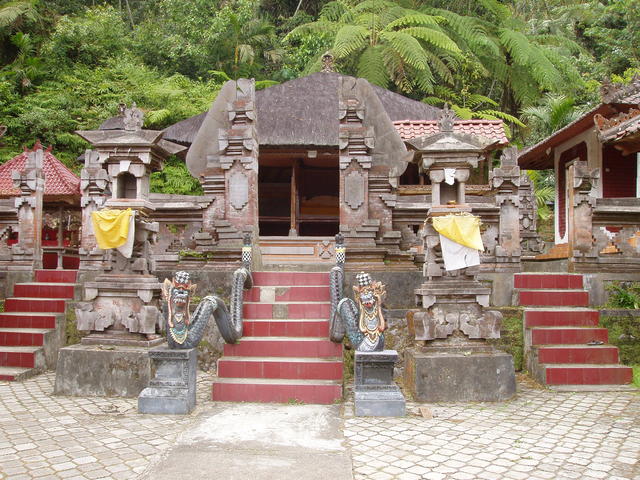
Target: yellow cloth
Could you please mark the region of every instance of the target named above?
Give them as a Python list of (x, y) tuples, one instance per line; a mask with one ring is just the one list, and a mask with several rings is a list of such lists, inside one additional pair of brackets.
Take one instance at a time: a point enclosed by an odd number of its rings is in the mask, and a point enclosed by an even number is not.
[(470, 214), (455, 215), (451, 214), (445, 216), (433, 217), (432, 221), (434, 229), (442, 235), (462, 245), (478, 250), (483, 251), (484, 249), (480, 232), (480, 218)]
[(125, 210), (104, 210), (92, 212), (92, 221), (94, 232), (99, 249), (108, 249), (120, 247), (126, 243), (129, 232), (130, 219), (132, 212), (130, 208)]

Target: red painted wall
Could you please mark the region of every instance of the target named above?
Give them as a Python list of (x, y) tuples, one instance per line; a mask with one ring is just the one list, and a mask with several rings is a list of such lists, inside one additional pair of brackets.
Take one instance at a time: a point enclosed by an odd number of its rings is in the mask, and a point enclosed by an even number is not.
[(603, 166), (601, 174), (602, 176), (603, 198), (636, 197), (637, 161), (635, 154), (624, 156), (620, 151), (607, 144), (603, 149)]

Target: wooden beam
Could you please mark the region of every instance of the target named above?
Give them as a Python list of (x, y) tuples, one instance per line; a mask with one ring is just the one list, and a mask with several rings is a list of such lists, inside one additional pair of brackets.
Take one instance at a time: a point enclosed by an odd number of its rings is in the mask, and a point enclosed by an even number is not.
[(297, 236), (299, 227), (299, 159), (294, 159), (292, 164), (291, 187), (291, 194), (290, 215), (291, 215), (289, 236)]

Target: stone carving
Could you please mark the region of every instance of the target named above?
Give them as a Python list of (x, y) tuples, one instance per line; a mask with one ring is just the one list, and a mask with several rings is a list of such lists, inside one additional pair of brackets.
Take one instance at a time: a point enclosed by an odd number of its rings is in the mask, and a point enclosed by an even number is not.
[(170, 348), (185, 349), (196, 348), (201, 339), (209, 317), (213, 316), (221, 335), (227, 343), (234, 343), (241, 338), (243, 329), (242, 310), (242, 290), (252, 287), (251, 273), (243, 267), (235, 270), (231, 302), (231, 315), (223, 300), (216, 296), (212, 295), (205, 296), (191, 315), (190, 310), (191, 299), (197, 285), (191, 283), (189, 273), (183, 271), (177, 272), (172, 280), (165, 279), (162, 289), (167, 336), (167, 340)]
[(130, 108), (125, 108), (123, 113), (124, 117), (123, 124), (124, 122), (124, 129), (127, 131), (137, 131), (141, 130), (144, 122), (144, 114), (141, 110), (137, 108), (135, 101)]
[(345, 178), (345, 200), (351, 209), (356, 210), (364, 203), (365, 195), (365, 186), (364, 177), (358, 171), (351, 171)]
[(321, 71), (327, 73), (333, 73), (335, 72), (334, 61), (334, 57), (330, 52), (326, 52), (322, 57), (321, 61), (323, 66)]
[(249, 183), (246, 175), (239, 171), (234, 171), (229, 177), (229, 200), (232, 206), (237, 210), (242, 210), (248, 202), (249, 198)]
[(455, 112), (449, 108), (449, 104), (445, 104), (444, 109), (439, 119), (439, 127), (441, 132), (445, 133), (449, 133), (453, 132), (454, 123), (456, 118)]
[(386, 327), (386, 323), (382, 311), (382, 300), (386, 294), (385, 286), (380, 282), (373, 282), (370, 275), (362, 271), (356, 276), (359, 285), (353, 286), (355, 301), (345, 297), (338, 303), (336, 315), (331, 320), (331, 337), (333, 341), (341, 341), (345, 331), (356, 351), (365, 352), (380, 351), (384, 350), (384, 337), (383, 333)]

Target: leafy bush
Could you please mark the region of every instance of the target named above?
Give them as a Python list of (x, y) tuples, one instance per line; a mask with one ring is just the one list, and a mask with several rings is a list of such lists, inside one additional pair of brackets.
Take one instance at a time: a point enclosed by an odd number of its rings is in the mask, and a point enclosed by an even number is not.
[(500, 339), (490, 340), (487, 342), (512, 355), (514, 363), (514, 367), (516, 371), (522, 371), (524, 367), (524, 347), (523, 324), (521, 312), (515, 309), (506, 309), (502, 311), (503, 315), (503, 320)]
[[(623, 313), (612, 315), (601, 315), (600, 326), (609, 329), (609, 342), (619, 348), (621, 362), (628, 365), (640, 364), (640, 317), (631, 312), (627, 314)], [(609, 296), (604, 308), (636, 310), (640, 308), (640, 283), (634, 282), (614, 282), (606, 286)]]

